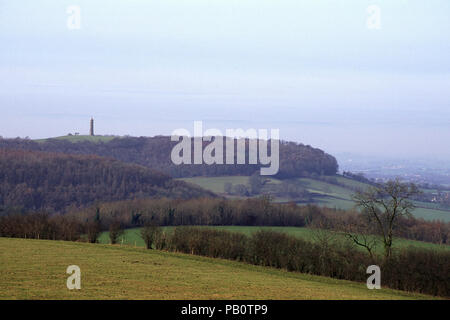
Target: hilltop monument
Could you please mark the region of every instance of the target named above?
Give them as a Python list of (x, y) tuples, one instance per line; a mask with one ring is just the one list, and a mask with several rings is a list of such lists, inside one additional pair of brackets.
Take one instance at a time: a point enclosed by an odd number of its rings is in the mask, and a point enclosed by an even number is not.
[(90, 136), (94, 136), (94, 120), (91, 116), (90, 125)]

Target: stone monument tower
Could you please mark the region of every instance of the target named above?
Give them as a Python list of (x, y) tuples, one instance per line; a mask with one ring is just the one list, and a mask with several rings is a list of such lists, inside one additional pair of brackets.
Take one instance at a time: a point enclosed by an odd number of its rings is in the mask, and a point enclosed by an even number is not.
[(90, 123), (90, 136), (94, 136), (94, 120), (95, 119), (91, 118)]

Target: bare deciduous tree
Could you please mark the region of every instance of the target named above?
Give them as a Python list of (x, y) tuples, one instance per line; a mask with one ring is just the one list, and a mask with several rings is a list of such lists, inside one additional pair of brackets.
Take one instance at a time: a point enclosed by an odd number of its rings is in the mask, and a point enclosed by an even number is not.
[[(419, 194), (420, 192), (415, 184), (402, 183), (398, 178), (379, 185), (369, 188), (365, 191), (357, 192), (353, 197), (357, 207), (361, 208), (369, 231), (374, 230), (376, 234), (380, 235), (383, 243), (385, 260), (389, 259), (392, 253), (393, 233), (395, 227), (398, 219), (403, 216), (407, 217), (411, 216), (411, 212), (415, 207), (410, 199), (415, 195)], [(372, 240), (366, 236), (356, 236), (349, 232), (347, 234), (355, 243), (364, 247), (371, 252), (372, 244)]]

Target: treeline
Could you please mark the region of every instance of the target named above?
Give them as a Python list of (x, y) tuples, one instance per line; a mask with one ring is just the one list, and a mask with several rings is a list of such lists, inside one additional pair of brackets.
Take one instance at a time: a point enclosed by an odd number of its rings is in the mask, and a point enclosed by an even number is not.
[[(165, 198), (157, 199), (139, 199), (106, 203), (99, 203), (88, 208), (68, 212), (66, 216), (72, 216), (84, 221), (93, 217), (99, 212), (102, 219), (103, 229), (107, 230), (113, 221), (118, 221), (126, 228), (141, 227), (148, 218), (158, 225), (165, 226), (194, 225), (231, 225), (254, 226), (296, 226), (301, 227), (306, 225), (305, 221), (313, 219), (305, 216), (305, 214), (315, 215), (316, 211), (303, 209), (294, 203), (290, 205), (275, 204), (267, 197), (242, 200), (234, 200), (218, 198), (199, 198), (186, 200)], [(335, 209), (316, 209), (326, 211)]]
[[(126, 137), (116, 138), (107, 142), (96, 142), (84, 141), (73, 143), (67, 140), (49, 139), (43, 142), (37, 142), (26, 139), (0, 139), (0, 148), (16, 149), (74, 154), (95, 155), (113, 158), (124, 162), (142, 165), (175, 177), (210, 176), (235, 175), (251, 175), (259, 170), (260, 165), (241, 164), (229, 165), (193, 165), (186, 164), (176, 165), (171, 162), (171, 150), (178, 142), (172, 142), (169, 136), (157, 136), (155, 137)], [(280, 169), (277, 177), (282, 178), (303, 177), (313, 175), (335, 175), (338, 169), (338, 165), (335, 158), (319, 149), (297, 143), (280, 141)], [(246, 148), (246, 159), (248, 164), (248, 148)], [(203, 142), (205, 147), (209, 142)], [(270, 155), (270, 143), (268, 149)]]
[[(313, 205), (299, 206), (294, 203), (286, 204), (272, 203), (268, 197), (240, 200), (227, 200), (219, 198), (198, 198), (185, 200), (164, 198), (146, 199), (137, 199), (105, 203), (98, 203), (89, 207), (80, 209), (74, 209), (63, 215), (56, 214), (48, 216), (45, 221), (55, 221), (63, 218), (71, 222), (75, 221), (81, 225), (97, 220), (99, 231), (109, 231), (112, 224), (118, 224), (123, 228), (131, 228), (142, 227), (146, 222), (151, 221), (156, 225), (165, 226), (192, 226), (196, 225), (209, 226), (229, 225), (244, 226), (283, 226), (308, 227), (331, 230), (338, 232), (347, 233), (350, 225), (351, 232), (365, 234), (367, 229), (358, 227), (363, 225), (362, 216), (356, 212), (320, 207)], [(411, 218), (399, 218), (394, 230), (394, 236), (409, 239), (446, 245), (450, 244), (450, 223)], [(0, 222), (0, 236), (13, 237), (32, 237), (33, 232), (22, 230), (32, 230), (48, 223), (35, 223), (32, 217), (42, 215), (42, 213), (11, 213), (2, 215)], [(65, 240), (73, 236), (57, 236), (65, 233), (64, 229), (54, 233), (56, 240)], [(66, 220), (61, 220), (55, 227), (64, 225)], [(7, 229), (2, 227), (8, 225)]]
[(126, 164), (116, 160), (93, 156), (70, 155), (19, 150), (0, 149), (0, 208), (6, 209), (12, 207), (21, 208), (25, 210), (45, 210), (50, 212), (64, 210), (69, 207), (82, 207), (97, 202), (120, 200), (147, 197), (162, 197), (185, 198), (204, 196), (214, 197), (214, 194), (184, 182), (174, 180), (166, 175), (139, 165)]
[(278, 232), (261, 230), (249, 236), (242, 234), (225, 231), (203, 229), (192, 227), (177, 227), (172, 233), (156, 232), (152, 243), (156, 249), (241, 261), (252, 264), (277, 268), (335, 278), (361, 282), (365, 282), (367, 278), (366, 270), (369, 265), (378, 264), (381, 268), (382, 286), (407, 291), (412, 291), (439, 296), (450, 296), (450, 252), (418, 249), (414, 248), (404, 249), (394, 254), (386, 263), (379, 257), (372, 258), (349, 244), (337, 243), (325, 241), (314, 243)]
[[(141, 227), (148, 218), (162, 226), (201, 225), (281, 226), (308, 227), (326, 229), (345, 233), (351, 225), (352, 232), (367, 233), (366, 229), (361, 227), (363, 218), (358, 212), (321, 207), (314, 205), (299, 206), (295, 203), (282, 204), (272, 203), (270, 197), (261, 197), (242, 200), (238, 199), (201, 198), (182, 200), (162, 198), (158, 199), (139, 199), (97, 204), (88, 208), (72, 211), (67, 214), (83, 221), (91, 219), (99, 212), (101, 217), (104, 230), (108, 230), (110, 225), (114, 221), (118, 221), (126, 228)], [(426, 221), (422, 219), (401, 217), (394, 229), (394, 236), (415, 240), (443, 244), (450, 244), (450, 224), (439, 221)]]
[[(62, 215), (49, 215), (48, 213), (38, 212), (27, 214), (11, 214), (0, 216), (0, 236), (14, 238), (39, 239), (73, 241), (79, 241), (82, 237), (83, 234), (87, 234), (91, 221), (89, 220), (82, 222), (78, 219)], [(100, 225), (97, 224), (98, 234), (100, 231)]]
[(371, 180), (365, 177), (366, 176), (362, 173), (353, 173), (350, 171), (343, 171), (343, 176), (363, 183), (369, 184), (373, 184), (374, 182)]

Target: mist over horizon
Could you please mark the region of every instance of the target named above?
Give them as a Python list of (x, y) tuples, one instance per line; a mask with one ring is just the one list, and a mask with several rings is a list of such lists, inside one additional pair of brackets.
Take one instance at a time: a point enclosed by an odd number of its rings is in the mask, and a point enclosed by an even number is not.
[(388, 158), (450, 160), (450, 149), (446, 148), (450, 137), (450, 79), (449, 2), (444, 0), (422, 1), (376, 1), (381, 10), (381, 29), (367, 29), (369, 1), (350, 1), (352, 6), (331, 1), (302, 2), (286, 0), (274, 2), (268, 1), (198, 1), (189, 4), (178, 0), (146, 2), (139, 0), (128, 3), (120, 1), (76, 1), (81, 10), (81, 29), (72, 31), (67, 28), (67, 7), (76, 4), (71, 1), (41, 1), (27, 1), (27, 6), (11, 1), (0, 1), (0, 109), (0, 136), (7, 137), (47, 138), (78, 132), (87, 134), (90, 116), (95, 117), (97, 134), (144, 136), (169, 135), (177, 128), (193, 129), (193, 121), (203, 121), (206, 128), (280, 129), (281, 139), (299, 142), (319, 148), (333, 155), (345, 153)]

